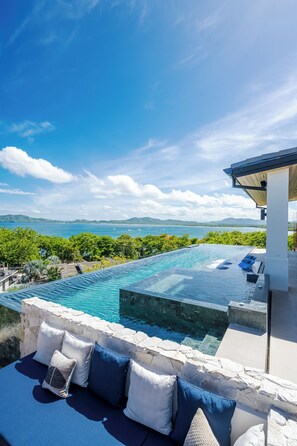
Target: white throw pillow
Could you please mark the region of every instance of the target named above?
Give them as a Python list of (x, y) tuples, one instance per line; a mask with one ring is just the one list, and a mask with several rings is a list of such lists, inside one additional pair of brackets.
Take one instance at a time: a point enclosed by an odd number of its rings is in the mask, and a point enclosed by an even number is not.
[(234, 446), (265, 446), (264, 424), (260, 424), (251, 427), (242, 435), (238, 438), (234, 444)]
[(61, 351), (65, 331), (63, 330), (52, 327), (44, 321), (41, 324), (38, 336), (37, 346), (37, 350), (33, 358), (37, 361), (48, 366), (49, 366), (51, 359), (53, 355), (56, 350)]
[(173, 394), (176, 376), (166, 375), (160, 375), (146, 369), (133, 361), (130, 361), (131, 372), (127, 406), (124, 410), (124, 414), (129, 418), (153, 429), (163, 434), (167, 435), (171, 432), (172, 428), (171, 420), (172, 416)]
[(70, 334), (66, 331), (63, 341), (61, 353), (65, 356), (70, 359), (75, 359), (77, 362), (72, 378), (72, 382), (83, 387), (87, 387), (88, 383), (88, 379), (91, 359), (92, 350), (94, 345), (91, 341), (87, 342), (74, 336)]

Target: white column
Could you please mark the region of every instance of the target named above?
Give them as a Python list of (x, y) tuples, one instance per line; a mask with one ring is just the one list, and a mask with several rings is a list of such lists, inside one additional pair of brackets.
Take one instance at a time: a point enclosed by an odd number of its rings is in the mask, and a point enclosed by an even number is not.
[(285, 168), (280, 170), (272, 171), (267, 174), (267, 230), (266, 253), (265, 272), (270, 275), (270, 283), (271, 289), (286, 291), (288, 290), (288, 199), (289, 177), (289, 169)]

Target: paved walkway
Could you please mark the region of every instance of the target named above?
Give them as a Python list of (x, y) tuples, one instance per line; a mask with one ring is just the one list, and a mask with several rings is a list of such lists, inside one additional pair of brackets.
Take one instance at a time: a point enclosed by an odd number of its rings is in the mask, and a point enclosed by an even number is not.
[(258, 368), (264, 371), (265, 369), (266, 354), (267, 338), (267, 334), (261, 331), (255, 329), (232, 324), (230, 324), (218, 349), (216, 355), (218, 357), (228, 358), (245, 366)]
[(297, 252), (289, 252), (289, 293), (273, 291), (272, 296), (271, 333), (270, 344), (270, 363), (269, 372), (274, 375), (287, 379), (297, 384)]

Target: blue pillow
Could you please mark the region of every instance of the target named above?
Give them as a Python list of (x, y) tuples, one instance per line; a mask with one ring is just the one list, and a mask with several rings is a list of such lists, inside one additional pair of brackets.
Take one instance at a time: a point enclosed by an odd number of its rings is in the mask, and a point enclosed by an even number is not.
[(247, 254), (245, 258), (250, 259), (255, 261), (257, 257), (250, 254), (248, 254), (248, 256)]
[(126, 356), (120, 355), (100, 346), (97, 342), (93, 351), (90, 371), (88, 388), (94, 392), (94, 393), (114, 406), (120, 406), (123, 402), (125, 394), (125, 387), (126, 379), (130, 358)]
[(240, 268), (246, 271), (251, 271), (252, 269), (252, 264), (250, 263), (246, 263), (245, 261), (241, 261), (238, 265)]
[(205, 391), (178, 378), (177, 382), (178, 400), (178, 409), (174, 424), (174, 429), (170, 435), (172, 439), (181, 445), (183, 445), (192, 420), (198, 408), (202, 409), (216, 438), (221, 446), (230, 446), (231, 421), (235, 408), (237, 402), (223, 398), (209, 392)]

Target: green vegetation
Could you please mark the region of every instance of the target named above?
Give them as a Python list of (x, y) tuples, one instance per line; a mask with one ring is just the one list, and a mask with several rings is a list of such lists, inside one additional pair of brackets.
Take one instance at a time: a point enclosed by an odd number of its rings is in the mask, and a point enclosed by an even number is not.
[[(258, 248), (266, 248), (266, 231), (262, 231), (252, 232), (243, 233), (239, 231), (226, 232), (222, 232), (218, 231), (214, 232), (210, 231), (204, 238), (199, 241), (203, 243), (216, 244), (240, 245), (247, 246), (254, 246)], [(288, 249), (292, 251), (294, 244), (294, 235), (288, 235)]]
[[(105, 259), (117, 259), (117, 261), (134, 260), (143, 257), (170, 251), (190, 245), (197, 242), (197, 239), (190, 239), (188, 235), (184, 235), (180, 237), (166, 235), (139, 237), (134, 238), (127, 234), (122, 235), (116, 239), (108, 236), (101, 236), (91, 233), (86, 232), (73, 236), (68, 239), (62, 237), (42, 235), (31, 229), (27, 228), (18, 228), (14, 229), (0, 228), (0, 263), (9, 265), (15, 267), (24, 267), (26, 264), (26, 273), (29, 280), (36, 279), (46, 273), (45, 269), (50, 265), (57, 266), (58, 262), (67, 263), (79, 261), (97, 261), (104, 265), (108, 261)], [(55, 274), (52, 269), (50, 275)]]
[(8, 308), (2, 305), (0, 305), (0, 330), (4, 327), (8, 325), (20, 322), (20, 313), (11, 309)]
[(28, 261), (40, 258), (39, 252), (38, 239), (38, 233), (30, 229), (17, 228), (13, 230), (11, 230), (4, 228), (0, 228), (0, 263), (8, 263), (12, 266), (24, 265)]
[(102, 258), (99, 262), (95, 264), (91, 267), (84, 268), (84, 272), (91, 272), (95, 271), (99, 269), (102, 269), (114, 266), (120, 264), (126, 263), (127, 261), (128, 260), (122, 257), (116, 256), (112, 258)]
[(215, 231), (211, 231), (201, 240), (203, 243), (216, 244), (237, 245), (250, 246), (254, 246), (260, 248), (265, 248), (266, 244), (266, 232), (264, 231), (251, 232), (243, 233), (239, 231), (225, 232)]
[[(61, 262), (66, 263), (85, 260), (98, 262), (98, 268), (103, 268), (127, 261), (171, 251), (198, 243), (208, 243), (253, 246), (265, 249), (266, 241), (266, 231), (243, 233), (239, 231), (227, 232), (209, 232), (203, 239), (191, 238), (186, 234), (181, 236), (163, 234), (156, 236), (152, 235), (134, 238), (127, 234), (122, 235), (116, 239), (108, 236), (101, 236), (86, 232), (73, 236), (68, 239), (61, 237), (41, 235), (29, 228), (18, 228), (14, 229), (0, 228), (0, 263), (16, 267), (24, 268), (24, 273), (26, 281), (34, 281), (42, 279), (55, 280), (61, 277), (60, 269), (57, 265)], [(288, 249), (292, 249), (295, 244), (293, 235), (289, 235), (288, 240)], [(92, 266), (91, 270), (96, 269)]]
[(31, 260), (26, 263), (23, 269), (23, 273), (25, 278), (26, 278), (25, 282), (37, 281), (42, 279), (42, 278), (46, 273), (46, 266), (42, 260)]
[(67, 263), (75, 261), (81, 260), (81, 257), (79, 251), (69, 238), (69, 240), (65, 238), (56, 236), (52, 236), (38, 235), (37, 244), (40, 258), (45, 259), (54, 256), (58, 257), (62, 263)]
[(61, 279), (61, 273), (60, 269), (56, 266), (49, 266), (46, 271), (46, 276), (48, 280), (48, 281), (52, 281), (56, 280)]

